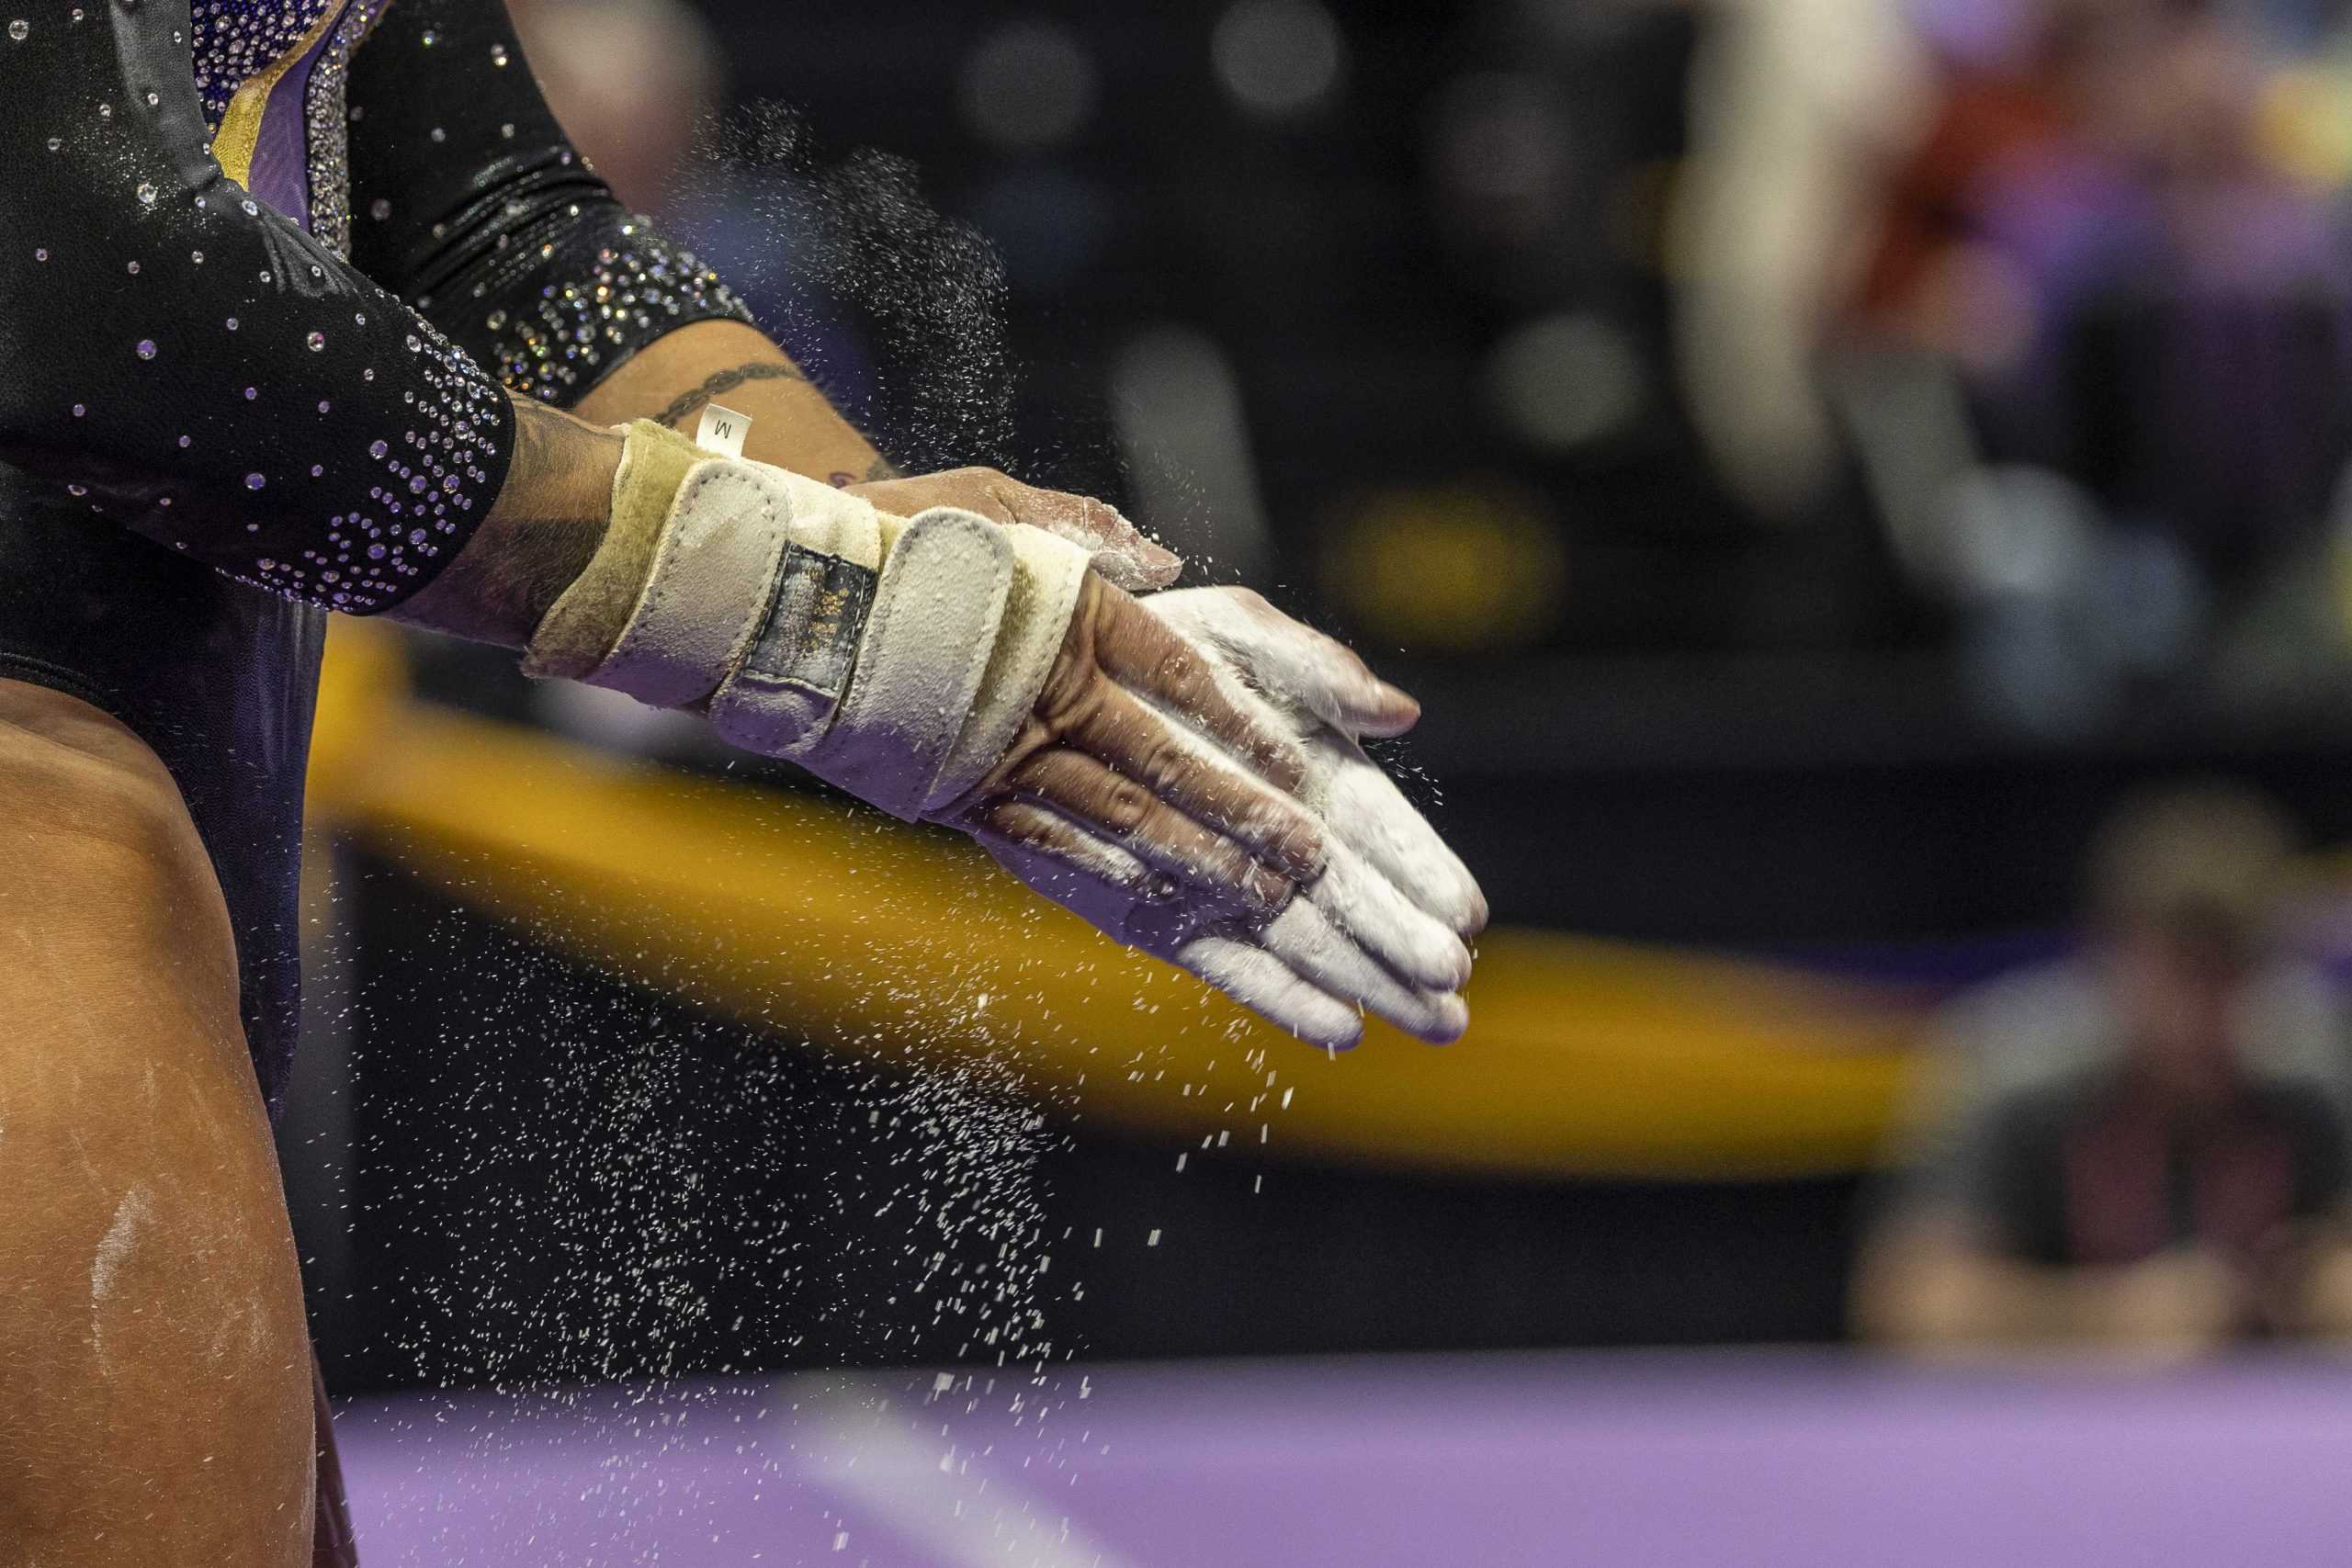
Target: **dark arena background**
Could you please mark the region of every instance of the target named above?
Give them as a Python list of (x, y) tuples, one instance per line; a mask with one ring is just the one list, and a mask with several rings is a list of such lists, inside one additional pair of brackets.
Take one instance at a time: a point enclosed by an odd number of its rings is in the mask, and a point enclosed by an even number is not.
[(1377, 750), (1480, 878), (1493, 907), (1464, 1042), (1438, 1052), (1385, 1031), (1329, 1060), (1019, 895), (951, 835), (907, 829), (621, 699), (522, 681), (507, 655), (359, 622), (337, 626), (311, 779), (304, 1053), (280, 1145), (368, 1563), (1749, 1564), (2341, 1562), (2352, 1383), (2324, 1347), (2352, 1322), (2341, 1195), (2297, 1221), (2301, 1262), (2205, 1313), (2176, 1238), (2155, 1258), (1981, 1259), (2132, 1304), (2031, 1332), (1903, 1259), (1971, 1193), (2034, 1208), (2023, 1166), (1940, 1166), (2015, 1094), (2135, 1050), (2135, 1012), (2095, 847), (2119, 808), (2177, 787), (2264, 802), (2293, 829), (2245, 982), (2308, 983), (2301, 1011), (2231, 1010), (2245, 1063), (2293, 1055), (2339, 1096), (2352, 801), (2352, 36), (2334, 4), (2048, 0), (1498, 0), (1055, 5), (510, 0), (548, 94), (597, 167), (745, 293), (765, 326), (909, 472), (972, 464), (1111, 500), (1193, 561), (1188, 582), (1244, 582), (1350, 641), (1425, 705), (1414, 733)]

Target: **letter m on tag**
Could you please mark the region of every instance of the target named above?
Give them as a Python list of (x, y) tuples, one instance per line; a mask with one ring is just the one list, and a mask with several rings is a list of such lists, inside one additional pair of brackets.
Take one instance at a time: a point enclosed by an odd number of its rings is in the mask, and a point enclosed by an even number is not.
[(713, 402), (705, 408), (695, 439), (695, 445), (707, 450), (735, 457), (741, 457), (752, 422), (749, 416)]

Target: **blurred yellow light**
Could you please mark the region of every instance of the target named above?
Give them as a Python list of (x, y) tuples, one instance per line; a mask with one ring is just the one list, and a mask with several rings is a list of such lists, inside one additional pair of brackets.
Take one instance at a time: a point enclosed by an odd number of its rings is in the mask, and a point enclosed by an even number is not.
[(1508, 491), (1464, 486), (1380, 492), (1342, 528), (1326, 561), (1327, 584), (1333, 595), (1373, 634), (1423, 648), (1457, 651), (1525, 644), (1547, 630), (1559, 603), (1566, 573), (1565, 551), (1556, 531), (1529, 502)]
[(1854, 1170), (1883, 1141), (1921, 1020), (1906, 996), (1774, 966), (1545, 931), (1493, 928), (1480, 939), (1471, 1035), (1455, 1050), (1433, 1050), (1374, 1022), (1360, 1051), (1331, 1059), (1172, 969), (1123, 949), (1022, 888), (957, 835), (905, 827), (838, 799), (684, 775), (406, 697), (399, 643), (378, 623), (339, 621), (330, 649), (311, 784), (312, 818), (515, 929), (737, 1021), (886, 1065), (933, 1064), (1020, 1089), (1043, 1108), (1185, 1143), (1234, 1135), (1295, 1156), (1525, 1176), (1758, 1177)]
[(2256, 144), (2265, 161), (2281, 174), (2322, 190), (2335, 190), (2352, 181), (2352, 86), (2338, 71), (2299, 64), (2275, 73), (2265, 85), (2256, 110)]

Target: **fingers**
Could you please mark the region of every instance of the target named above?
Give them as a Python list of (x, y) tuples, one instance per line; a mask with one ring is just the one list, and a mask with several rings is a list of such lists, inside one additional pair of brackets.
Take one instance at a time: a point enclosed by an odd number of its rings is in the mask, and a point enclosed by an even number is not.
[[(1115, 829), (1140, 828), (1149, 819), (1142, 803), (1163, 804), (1229, 838), (1283, 877), (1302, 884), (1319, 874), (1326, 856), (1324, 826), (1299, 801), (1208, 753), (1206, 747), (1127, 693), (1107, 683), (1094, 693), (1083, 709), (1068, 716), (1060, 758), (1082, 754), (1101, 767), (1094, 771), (1077, 771), (1049, 750), (1013, 771), (1013, 787), (1041, 795), (1090, 821), (1104, 821)], [(1056, 786), (1072, 792), (1059, 796), (1045, 793)]]
[(1464, 942), (1483, 931), (1489, 916), (1486, 897), (1465, 865), (1388, 777), (1361, 749), (1339, 737), (1327, 734), (1306, 739), (1311, 768), (1317, 776), (1321, 809), (1338, 835), (1389, 885)]
[(1145, 609), (1141, 601), (1105, 588), (1096, 604), (1095, 655), (1104, 673), (1206, 732), (1285, 793), (1295, 793), (1305, 777), (1305, 764), (1296, 749), (1270, 725), (1246, 712), (1221, 690), (1206, 657), (1182, 636)]
[[(1165, 960), (1219, 918), (1219, 906), (1187, 891), (1124, 850), (1081, 829), (1041, 806), (1024, 806), (1034, 816), (1031, 825), (1018, 828), (1027, 841), (1020, 843), (975, 820), (965, 824), (993, 858), (1029, 887), (1076, 914), (1114, 940)], [(1056, 821), (1043, 832), (1033, 830), (1046, 818)], [(1163, 894), (1161, 886), (1180, 887), (1175, 894)]]
[(1363, 1017), (1355, 1007), (1321, 990), (1265, 949), (1231, 937), (1210, 935), (1194, 939), (1176, 952), (1176, 964), (1306, 1043), (1327, 1050), (1348, 1051), (1361, 1042)]
[(1135, 593), (1165, 589), (1182, 575), (1184, 560), (1154, 542), (1113, 507), (1095, 499), (1024, 485), (989, 468), (967, 468), (854, 487), (854, 492), (887, 513), (910, 517), (933, 507), (947, 506), (971, 512), (1000, 525), (1035, 526), (1089, 550), (1097, 571), (1114, 585)]
[(1109, 504), (1092, 498), (1029, 487), (997, 475), (994, 492), (1009, 521), (1036, 527), (1091, 550), (1094, 569), (1115, 586), (1130, 592), (1148, 592), (1168, 587), (1182, 574), (1183, 559), (1153, 541)]
[(1299, 897), (1258, 933), (1258, 942), (1288, 967), (1326, 993), (1352, 1001), (1403, 1031), (1432, 1043), (1452, 1043), (1467, 1029), (1467, 1005), (1448, 988), (1425, 988), (1408, 985), (1393, 974), (1314, 901)]
[[(1266, 649), (1264, 679), (1293, 681), (1322, 719), (1349, 733), (1389, 737), (1405, 734), (1419, 721), (1419, 704), (1403, 690), (1377, 677), (1356, 652), (1336, 639), (1282, 613), (1257, 593), (1244, 590), (1232, 596), (1242, 619), (1258, 631), (1257, 645)], [(1238, 657), (1249, 644), (1236, 645)]]
[(1282, 703), (1305, 709), (1349, 735), (1395, 736), (1409, 730), (1419, 717), (1420, 706), (1408, 694), (1376, 676), (1357, 654), (1341, 643), (1283, 614), (1255, 592), (1238, 588), (1209, 588), (1158, 595), (1145, 602), (1148, 610), (1187, 635), (1218, 648), (1254, 686)]
[(1195, 894), (1159, 892), (1159, 873), (1123, 849), (1041, 805), (1008, 800), (967, 817), (967, 824), (994, 857), (1029, 886), (1075, 912), (1113, 937), (1178, 964), (1300, 1038), (1329, 1049), (1346, 1049), (1358, 1042), (1364, 1009), (1428, 1041), (1449, 1043), (1466, 1029), (1467, 1010), (1460, 997), (1400, 982), (1323, 911), (1297, 897), (1257, 931), (1217, 920), (1217, 913)]
[(1441, 991), (1454, 991), (1467, 983), (1474, 966), (1471, 953), (1455, 932), (1409, 900), (1406, 894), (1344, 842), (1331, 846), (1325, 872), (1309, 892), (1317, 906), (1390, 970), (1414, 987)]
[(1222, 906), (1253, 920), (1270, 919), (1292, 898), (1294, 884), (1261, 863), (1244, 848), (1162, 803), (1131, 780), (1121, 778), (1092, 758), (1054, 748), (1037, 755), (1019, 770), (1011, 784), (1055, 809), (1015, 798), (989, 802), (967, 816), (976, 826), (1021, 846), (1084, 864), (1098, 874), (1117, 875), (1125, 868), (1099, 866), (1096, 832), (1144, 865), (1118, 878), (1129, 892), (1144, 897), (1153, 894), (1151, 869), (1181, 880)]
[(1302, 656), (1323, 674), (1320, 683), (1306, 683), (1305, 689), (1323, 701), (1312, 704), (1318, 716), (1348, 735), (1390, 738), (1406, 734), (1417, 725), (1421, 715), (1420, 704), (1407, 692), (1377, 677), (1352, 650), (1323, 634), (1302, 628), (1321, 648), (1301, 648)]
[[(1004, 846), (1023, 852), (1015, 872), (1028, 884), (1068, 906), (1079, 877), (1104, 884), (1121, 896), (1122, 905), (1149, 894), (1156, 875), (1148, 863), (1046, 807), (1013, 798), (989, 803), (966, 813), (961, 822), (996, 853)], [(1044, 877), (1031, 874), (1030, 865), (1041, 858), (1046, 862)]]
[(1166, 906), (1148, 904), (1140, 889), (1156, 875), (1147, 866), (1041, 806), (1007, 801), (989, 813), (989, 821), (967, 820), (993, 858), (1027, 886), (1085, 919), (1107, 934), (1178, 964), (1303, 1040), (1333, 1051), (1351, 1048), (1362, 1035), (1362, 1019), (1357, 1007), (1317, 987), (1263, 948), (1238, 936), (1200, 931), (1200, 921), (1155, 919), (1154, 915), (1175, 913)]

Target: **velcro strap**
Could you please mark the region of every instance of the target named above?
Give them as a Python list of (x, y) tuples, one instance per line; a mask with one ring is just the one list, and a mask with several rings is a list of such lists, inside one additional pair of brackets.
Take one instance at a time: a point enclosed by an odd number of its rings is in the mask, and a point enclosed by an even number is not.
[(771, 755), (790, 758), (821, 734), (848, 689), (876, 592), (878, 573), (839, 557), (818, 554), (795, 545), (786, 552), (769, 612), (734, 671), (710, 699), (709, 716), (716, 731), (733, 743)]
[(837, 559), (869, 573), (880, 561), (879, 517), (869, 504), (820, 483), (770, 468), (715, 458), (690, 468), (671, 511), (642, 595), (612, 653), (588, 679), (661, 707), (684, 706), (710, 695), (770, 621), (775, 588), (795, 549), (814, 560)]
[[(827, 728), (789, 752), (818, 775), (905, 820), (920, 818), (970, 716), (993, 651), (1014, 577), (1015, 555), (1004, 530), (972, 513), (942, 508), (921, 514), (899, 536), (879, 579), (848, 692)], [(765, 693), (730, 682), (729, 705), (738, 725), (763, 710)], [(745, 732), (744, 742), (767, 750)]]

